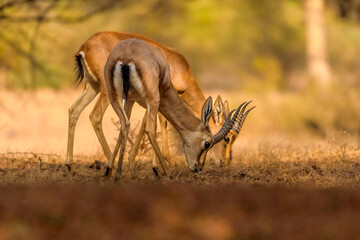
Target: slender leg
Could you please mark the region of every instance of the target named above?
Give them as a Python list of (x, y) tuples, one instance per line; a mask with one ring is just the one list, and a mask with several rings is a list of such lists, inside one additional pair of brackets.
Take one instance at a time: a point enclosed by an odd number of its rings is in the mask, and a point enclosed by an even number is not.
[[(137, 154), (141, 141), (143, 138), (145, 131), (147, 114), (145, 114), (142, 121), (141, 127), (138, 134), (134, 144), (132, 147), (128, 160), (129, 160), (129, 167), (132, 171), (134, 167), (135, 158)], [(160, 123), (162, 130), (161, 130), (164, 143), (163, 153), (165, 153), (166, 159), (169, 164), (172, 165), (170, 161), (168, 161), (172, 158), (170, 156), (170, 152), (167, 144), (168, 140), (166, 130), (166, 120), (159, 112), (158, 114), (160, 122)], [(152, 158), (152, 162), (154, 174), (158, 176), (158, 165), (156, 152), (154, 150), (154, 154)]]
[(109, 159), (105, 174), (105, 177), (111, 177), (112, 173), (112, 171), (114, 164), (116, 156), (119, 150), (120, 146), (122, 143), (122, 127), (119, 132), (118, 138), (113, 152), (110, 159)]
[(173, 162), (172, 163), (169, 147), (168, 142), (167, 129), (167, 125), (168, 123), (165, 117), (160, 113), (158, 113), (159, 120), (161, 128), (161, 131), (163, 143), (163, 154), (165, 155), (165, 159), (171, 166)]
[[(121, 132), (122, 138), (122, 143), (121, 145), (119, 157), (117, 170), (116, 173), (115, 180), (116, 182), (119, 178), (120, 179), (122, 171), (122, 166), (125, 150), (126, 145), (127, 141), (130, 124), (130, 123), (128, 120), (125, 125), (124, 123), (122, 126)], [(126, 126), (123, 126), (124, 125)]]
[[(151, 157), (152, 157), (152, 168), (155, 175), (156, 176), (158, 177), (159, 176), (158, 163), (158, 158), (156, 154), (155, 150), (154, 150)], [(157, 119), (155, 116), (155, 134), (157, 130), (157, 125), (156, 121)]]
[(162, 155), (159, 147), (156, 140), (156, 115), (158, 111), (159, 102), (153, 102), (151, 103), (147, 103), (147, 120), (145, 132), (146, 132), (159, 160), (164, 172), (165, 176), (168, 176), (165, 166), (165, 161)]
[(111, 151), (104, 135), (102, 124), (103, 117), (106, 110), (109, 105), (109, 99), (107, 95), (102, 93), (101, 92), (99, 98), (97, 101), (89, 117), (93, 126), (95, 132), (101, 145), (104, 152), (108, 161), (111, 157)]
[[(125, 105), (125, 109), (124, 111), (120, 104), (116, 101), (116, 102), (112, 103), (112, 105), (115, 111), (119, 117), (121, 123), (121, 127), (116, 145), (111, 157), (108, 162), (108, 167), (107, 165), (105, 176), (109, 177), (112, 173), (112, 171), (114, 164), (115, 158), (119, 150), (120, 146), (124, 145), (124, 147), (120, 149), (124, 152), (125, 148), (127, 139), (128, 130), (130, 123), (128, 119), (130, 118), (131, 114), (131, 112), (134, 102), (130, 101)], [(121, 156), (121, 163), (122, 165), (122, 161), (124, 153), (123, 153), (122, 157), (121, 155), (122, 154), (120, 151), (119, 161)], [(124, 137), (124, 133), (126, 133), (126, 140), (125, 142), (123, 141)]]
[(134, 144), (131, 149), (128, 160), (129, 162), (129, 167), (132, 171), (133, 170), (135, 161), (135, 158), (137, 154), (139, 147), (144, 135), (145, 131), (147, 115), (146, 112), (143, 118), (139, 132), (137, 136)]
[(73, 152), (74, 140), (75, 130), (76, 124), (80, 115), (84, 109), (95, 97), (98, 93), (98, 89), (94, 89), (89, 83), (85, 83), (85, 88), (82, 94), (81, 95), (74, 104), (70, 107), (69, 112), (68, 139), (67, 150), (66, 165), (70, 171), (73, 161)]
[(161, 176), (159, 175), (158, 164), (158, 158), (154, 149), (152, 156), (151, 155), (152, 159), (152, 169), (155, 176), (157, 177)]

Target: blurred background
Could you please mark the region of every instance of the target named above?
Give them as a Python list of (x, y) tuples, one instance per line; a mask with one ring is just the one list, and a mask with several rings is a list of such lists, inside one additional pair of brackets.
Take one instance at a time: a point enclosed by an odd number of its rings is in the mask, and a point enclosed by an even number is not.
[[(134, 1), (124, 0), (0, 0), (0, 130), (0, 150), (31, 150), (35, 149), (65, 152), (67, 131), (67, 110), (80, 94), (82, 87), (74, 88), (74, 55), (82, 43), (96, 32), (106, 30), (139, 33), (167, 46), (175, 48), (183, 54), (190, 64), (196, 79), (206, 94), (215, 97), (220, 93), (234, 108), (243, 101), (252, 99), (257, 107), (244, 125), (243, 142), (257, 143), (261, 141), (296, 141), (300, 144), (313, 143), (314, 139), (329, 141), (350, 141), (358, 146), (360, 133), (360, 84), (359, 80), (360, 70), (360, 0), (212, 0), (187, 0), (179, 1), (143, 0)], [(75, 144), (77, 151), (87, 151), (99, 147), (88, 117), (90, 105), (79, 120)], [(104, 126), (108, 136), (112, 139), (115, 127), (109, 120), (114, 113), (106, 113)]]

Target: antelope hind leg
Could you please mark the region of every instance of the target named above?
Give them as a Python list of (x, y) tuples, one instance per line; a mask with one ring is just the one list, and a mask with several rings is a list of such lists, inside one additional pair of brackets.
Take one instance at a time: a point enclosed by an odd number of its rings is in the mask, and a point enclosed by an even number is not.
[(95, 97), (98, 93), (99, 91), (91, 86), (92, 85), (86, 82), (84, 90), (82, 94), (70, 108), (69, 111), (68, 135), (67, 154), (66, 161), (66, 165), (70, 172), (73, 161), (73, 154), (74, 138), (76, 125), (79, 117), (82, 112), (85, 108)]
[(103, 132), (102, 123), (103, 117), (106, 110), (109, 104), (109, 100), (107, 95), (101, 93), (97, 102), (92, 111), (90, 115), (90, 119), (96, 134), (108, 161), (110, 160), (112, 154)]
[[(126, 130), (126, 140), (127, 138), (130, 123), (128, 119), (130, 118), (131, 112), (134, 102), (130, 101), (125, 105), (125, 111), (118, 102), (114, 102), (112, 105), (115, 111), (119, 117), (121, 125), (121, 127), (117, 141), (115, 148), (112, 154), (110, 159), (109, 159), (105, 174), (106, 177), (110, 177), (112, 173), (112, 171), (114, 164), (115, 159), (120, 147), (120, 146), (124, 145), (124, 149), (121, 151), (125, 151), (126, 142), (124, 143), (123, 141), (124, 135), (122, 132)], [(123, 155), (121, 161), (121, 165), (122, 167), (122, 163)], [(125, 123), (126, 127), (125, 129), (124, 125)], [(124, 153), (119, 153), (122, 154), (124, 155)], [(119, 159), (120, 162), (120, 157)]]

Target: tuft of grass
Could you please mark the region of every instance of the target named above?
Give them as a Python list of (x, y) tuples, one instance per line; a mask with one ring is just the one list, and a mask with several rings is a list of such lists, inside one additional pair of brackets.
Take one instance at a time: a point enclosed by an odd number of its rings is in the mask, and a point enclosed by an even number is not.
[[(151, 156), (140, 156), (134, 171), (128, 169), (128, 162), (124, 161), (124, 169), (121, 182), (128, 184), (158, 183), (163, 184), (218, 185), (261, 186), (270, 186), (279, 185), (289, 187), (313, 187), (318, 188), (343, 187), (360, 187), (360, 151), (355, 145), (337, 144), (329, 142), (324, 142), (311, 147), (302, 147), (286, 144), (261, 144), (256, 148), (246, 147), (234, 157), (231, 167), (221, 168), (213, 162), (207, 162), (204, 170), (198, 174), (190, 172), (184, 161), (178, 162), (176, 167), (171, 167), (172, 180), (163, 177), (157, 178), (152, 174)], [(102, 156), (87, 156), (83, 155), (75, 157), (73, 172), (68, 172), (64, 166), (65, 158), (59, 155), (33, 153), (7, 153), (0, 156), (0, 183), (5, 184), (30, 184), (39, 183), (43, 184), (54, 183), (91, 183), (104, 184), (113, 183), (112, 179), (102, 177), (105, 171), (106, 163), (99, 160)]]

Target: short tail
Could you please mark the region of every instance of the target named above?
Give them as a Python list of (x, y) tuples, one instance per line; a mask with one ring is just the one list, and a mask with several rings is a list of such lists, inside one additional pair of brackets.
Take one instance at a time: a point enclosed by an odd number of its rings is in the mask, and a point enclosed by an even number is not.
[(126, 64), (122, 64), (121, 67), (122, 76), (123, 80), (123, 89), (125, 96), (125, 103), (127, 102), (128, 94), (130, 87), (130, 66)]
[(84, 78), (84, 69), (82, 63), (82, 55), (79, 53), (75, 55), (75, 65), (74, 70), (76, 75), (76, 79), (75, 81), (77, 84), (77, 86), (81, 83)]

